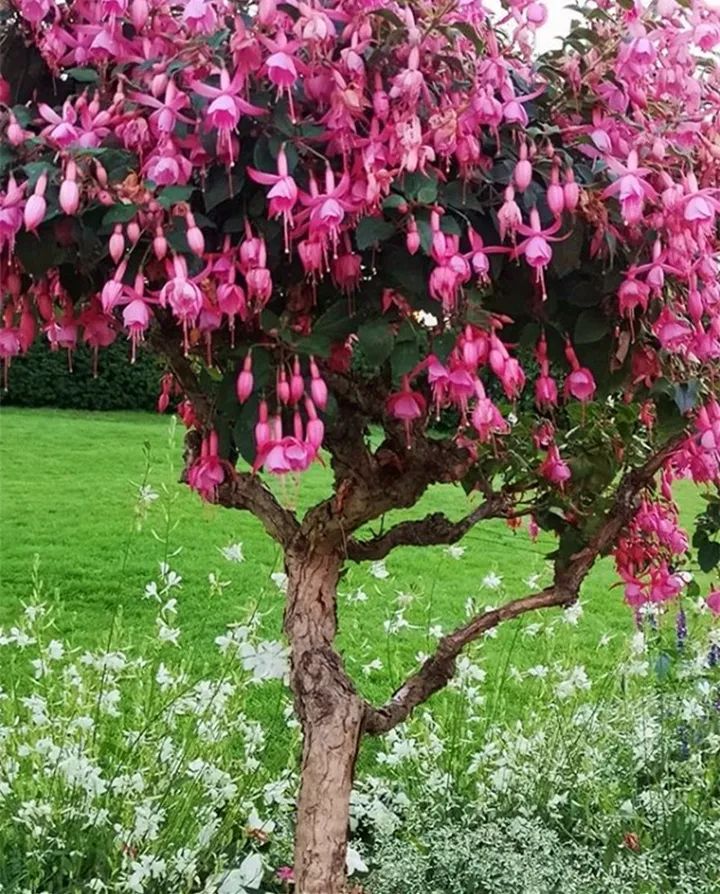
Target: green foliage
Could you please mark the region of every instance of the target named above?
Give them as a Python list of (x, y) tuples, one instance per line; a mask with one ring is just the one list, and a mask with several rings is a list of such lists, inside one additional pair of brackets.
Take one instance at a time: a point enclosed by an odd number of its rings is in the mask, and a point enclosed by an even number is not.
[(8, 377), (8, 391), (2, 394), (2, 403), (33, 407), (51, 407), (92, 410), (117, 410), (122, 409), (153, 410), (156, 405), (160, 378), (163, 370), (157, 358), (148, 352), (139, 350), (135, 365), (129, 362), (127, 341), (120, 337), (115, 343), (100, 352), (97, 363), (97, 376), (93, 376), (93, 353), (87, 346), (81, 345), (74, 353), (70, 372), (67, 351), (50, 351), (46, 343), (37, 340), (27, 354), (14, 359)]

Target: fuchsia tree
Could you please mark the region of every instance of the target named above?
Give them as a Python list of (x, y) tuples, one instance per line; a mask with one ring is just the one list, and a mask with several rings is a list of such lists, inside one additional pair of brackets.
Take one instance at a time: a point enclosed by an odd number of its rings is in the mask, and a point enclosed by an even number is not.
[[(543, 2), (506, 0), (494, 18), (481, 0), (262, 0), (254, 6), (226, 0), (12, 0), (4, 5), (0, 177), (0, 352), (6, 372), (37, 336), (70, 356), (80, 340), (97, 349), (127, 338), (129, 363), (144, 345), (166, 360), (160, 410), (175, 400), (188, 431), (186, 481), (203, 499), (254, 514), (283, 549), (289, 581), (284, 627), (292, 650), (291, 682), (304, 737), (294, 870), (299, 894), (336, 894), (343, 888), (349, 799), (359, 740), (391, 729), (449, 681), (459, 652), (494, 626), (534, 609), (571, 604), (597, 557), (613, 552), (630, 607), (662, 606), (682, 594), (689, 537), (679, 529), (671, 482), (685, 476), (707, 487), (710, 503), (694, 539), (706, 571), (717, 563), (720, 466), (720, 303), (718, 219), (720, 205), (720, 15), (700, 0), (591, 0), (561, 52), (534, 57), (534, 37), (548, 15)], [(550, 586), (481, 615), (441, 640), (435, 654), (378, 708), (360, 698), (336, 649), (336, 587), (344, 563), (384, 559), (395, 547), (449, 544), (488, 518), (558, 535)], [(330, 465), (333, 484), (325, 499), (301, 517), (277, 497), (273, 477), (301, 473), (317, 461)], [(435, 514), (373, 529), (390, 510), (412, 508), (431, 485), (461, 485), (468, 494), (467, 514), (458, 520)], [(720, 594), (714, 592), (709, 607), (720, 613)]]

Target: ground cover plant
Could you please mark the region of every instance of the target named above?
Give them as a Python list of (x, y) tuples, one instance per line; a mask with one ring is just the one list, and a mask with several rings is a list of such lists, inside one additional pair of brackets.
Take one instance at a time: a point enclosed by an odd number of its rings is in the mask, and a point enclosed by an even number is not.
[[(672, 484), (685, 477), (706, 488), (708, 501), (691, 538), (702, 569), (719, 564), (720, 405), (716, 397), (719, 347), (715, 46), (720, 38), (720, 13), (703, 2), (587, 2), (561, 50), (538, 58), (533, 37), (548, 15), (543, 2), (508, 0), (493, 14), (480, 2), (380, 4), (371, 0), (243, 4), (225, 0), (12, 1), (3, 12), (3, 156), (0, 240), (5, 373), (40, 331), (53, 349), (72, 353), (79, 338), (99, 350), (125, 331), (133, 360), (142, 341), (167, 365), (158, 408), (176, 404), (187, 431), (183, 478), (207, 502), (253, 514), (283, 553), (284, 631), (290, 646), (290, 680), (303, 740), (293, 869), (299, 894), (336, 894), (344, 888), (352, 786), (361, 738), (390, 734), (455, 678), (467, 648), (504, 623), (541, 608), (572, 608), (596, 560), (612, 553), (626, 602), (641, 623), (697, 586), (687, 573), (691, 537), (681, 527)], [(421, 665), (376, 702), (365, 698), (338, 649), (338, 589), (349, 563), (383, 563), (399, 547), (455, 546), (473, 527), (493, 519), (557, 538), (546, 554), (552, 568), (521, 595), (491, 608), (469, 602), (466, 617), (431, 646)], [(297, 500), (295, 476), (324, 461), (333, 474), (313, 506)], [(442, 513), (432, 487), (460, 485), (470, 497), (460, 519)], [(709, 612), (720, 610), (720, 590), (705, 590)], [(392, 514), (416, 507), (410, 521)]]

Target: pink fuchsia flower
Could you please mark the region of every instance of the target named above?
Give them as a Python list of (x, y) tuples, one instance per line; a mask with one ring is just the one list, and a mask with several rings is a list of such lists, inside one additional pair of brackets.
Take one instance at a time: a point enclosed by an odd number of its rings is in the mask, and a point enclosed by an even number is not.
[(209, 130), (218, 130), (217, 154), (225, 153), (229, 159), (234, 159), (234, 146), (232, 135), (243, 114), (259, 116), (266, 114), (266, 110), (251, 104), (241, 97), (245, 78), (241, 70), (236, 71), (232, 78), (226, 69), (222, 67), (219, 78), (219, 88), (193, 80), (191, 86), (195, 93), (211, 100), (204, 114), (204, 125)]
[(160, 136), (172, 134), (177, 123), (193, 124), (192, 119), (182, 114), (182, 110), (190, 106), (190, 100), (188, 96), (177, 88), (175, 83), (172, 79), (167, 82), (163, 101), (151, 95), (135, 92), (129, 93), (128, 98), (134, 102), (156, 109), (150, 116), (150, 123), (155, 133)]
[(215, 9), (214, 0), (186, 0), (185, 6), (182, 17), (183, 22), (191, 33), (198, 34), (210, 34), (214, 32), (217, 26), (217, 14)]
[(706, 597), (706, 604), (709, 609), (716, 617), (720, 617), (720, 589), (715, 589)]
[(536, 271), (536, 280), (541, 287), (543, 298), (547, 298), (545, 288), (544, 271), (552, 259), (551, 241), (558, 241), (558, 237), (552, 236), (560, 229), (561, 223), (559, 219), (545, 229), (542, 228), (538, 210), (534, 207), (530, 213), (530, 225), (526, 226), (522, 224), (517, 225), (516, 230), (527, 237), (512, 252), (513, 257), (525, 256), (526, 263)]
[(410, 448), (412, 424), (423, 417), (426, 411), (426, 401), (422, 394), (411, 390), (408, 376), (404, 376), (401, 390), (389, 396), (386, 402), (386, 410), (389, 415), (403, 423), (406, 433), (406, 445)]
[(284, 145), (279, 149), (277, 161), (278, 174), (270, 174), (248, 167), (247, 172), (254, 181), (271, 187), (268, 194), (270, 216), (283, 218), (285, 245), (286, 251), (289, 251), (289, 230), (293, 225), (293, 210), (298, 201), (299, 191), (294, 179), (289, 175), (287, 158)]
[(553, 484), (562, 488), (567, 481), (571, 478), (571, 472), (570, 468), (561, 457), (557, 445), (553, 443), (548, 449), (547, 455), (539, 469), (541, 475)]
[(238, 376), (236, 383), (236, 392), (239, 403), (245, 403), (252, 393), (254, 385), (254, 378), (252, 372), (252, 357), (249, 351), (244, 360), (242, 369)]
[(613, 172), (618, 175), (618, 179), (603, 191), (602, 196), (605, 198), (616, 195), (620, 203), (622, 216), (626, 224), (633, 225), (640, 223), (643, 217), (644, 206), (646, 199), (658, 197), (656, 191), (643, 179), (649, 172), (648, 168), (640, 167), (637, 152), (633, 150), (629, 153), (626, 165), (623, 165), (611, 157), (607, 159), (608, 165)]
[(24, 221), (25, 229), (29, 232), (34, 232), (43, 220), (48, 206), (44, 198), (48, 180), (47, 175), (44, 171), (38, 179), (33, 194), (28, 199), (24, 209)]
[(582, 367), (570, 342), (568, 341), (565, 348), (565, 354), (572, 370), (566, 379), (564, 389), (566, 399), (571, 396), (584, 403), (591, 401), (597, 388), (592, 372), (587, 367)]
[(193, 464), (188, 473), (188, 485), (199, 493), (202, 498), (209, 502), (216, 502), (218, 487), (226, 480), (226, 473), (223, 461), (218, 457), (218, 440), (216, 431), (211, 431), (207, 437), (203, 439), (201, 447), (201, 454), (197, 461)]
[(276, 869), (276, 877), (282, 882), (288, 884), (294, 882), (294, 872), (292, 868), (288, 866), (284, 866)]
[(319, 409), (323, 410), (327, 407), (328, 392), (327, 385), (321, 376), (317, 364), (312, 356), (310, 359), (310, 374), (311, 376), (310, 389), (312, 400)]
[(184, 346), (187, 353), (189, 347), (188, 338), (188, 325), (195, 325), (203, 305), (203, 298), (199, 288), (188, 276), (187, 266), (185, 260), (182, 256), (176, 255), (168, 265), (168, 280), (161, 290), (159, 297), (162, 306), (169, 305), (175, 316), (182, 324), (184, 336)]
[(15, 238), (23, 223), (23, 206), (25, 187), (25, 183), (18, 186), (12, 174), (8, 178), (7, 188), (5, 192), (0, 192), (0, 253), (7, 244), (11, 252), (14, 250)]
[(478, 380), (476, 384), (477, 399), (471, 415), (471, 422), (477, 433), (479, 440), (483, 443), (490, 441), (495, 434), (506, 434), (511, 430), (509, 425), (493, 402), (487, 397), (482, 383)]

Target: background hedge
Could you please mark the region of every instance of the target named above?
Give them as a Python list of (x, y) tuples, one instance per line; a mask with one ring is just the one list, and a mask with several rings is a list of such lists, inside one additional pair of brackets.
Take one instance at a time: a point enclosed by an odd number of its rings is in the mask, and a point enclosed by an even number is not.
[(51, 351), (45, 342), (36, 342), (26, 355), (12, 359), (8, 377), (8, 391), (1, 394), (2, 403), (33, 407), (51, 406), (61, 408), (96, 410), (154, 410), (159, 392), (160, 379), (163, 370), (156, 358), (148, 352), (139, 349), (135, 365), (131, 364), (129, 344), (122, 338), (99, 352), (97, 377), (92, 376), (93, 354), (84, 344), (73, 353), (73, 372), (69, 371), (67, 350)]

